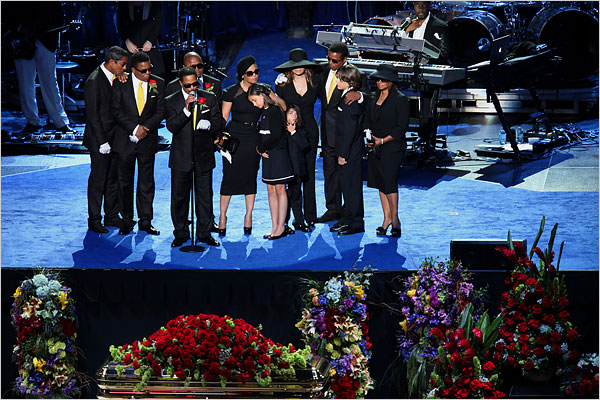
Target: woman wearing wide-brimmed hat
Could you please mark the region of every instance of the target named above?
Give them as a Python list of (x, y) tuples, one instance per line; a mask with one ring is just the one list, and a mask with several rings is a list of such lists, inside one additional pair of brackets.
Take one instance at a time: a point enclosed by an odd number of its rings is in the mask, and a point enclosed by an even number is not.
[[(229, 121), (225, 129), (231, 136), (239, 139), (239, 145), (235, 153), (231, 157), (231, 162), (223, 157), (223, 177), (220, 190), (220, 203), (219, 236), (226, 236), (226, 214), (232, 195), (245, 195), (246, 211), (244, 222), (244, 234), (251, 234), (252, 228), (252, 215), (257, 187), (257, 174), (259, 167), (260, 157), (256, 152), (256, 147), (259, 142), (259, 119), (261, 115), (261, 110), (257, 108), (248, 100), (247, 91), (254, 84), (258, 82), (259, 69), (253, 56), (246, 56), (239, 60), (236, 68), (238, 83), (229, 87), (223, 92), (222, 101), (222, 113), (225, 121)], [(285, 108), (285, 104), (272, 92), (270, 96)]]
[(319, 67), (316, 63), (308, 61), (306, 51), (300, 48), (294, 48), (289, 53), (289, 60), (273, 69), (281, 73), (277, 80), (276, 93), (288, 104), (296, 104), (300, 109), (300, 117), (303, 122), (309, 144), (309, 148), (304, 154), (307, 167), (307, 176), (302, 182), (302, 191), (304, 204), (302, 208), (302, 198), (290, 199), (290, 206), (304, 211), (301, 219), (296, 214), (293, 224), (296, 229), (305, 232), (310, 232), (310, 227), (314, 225), (317, 218), (315, 188), (315, 165), (319, 135), (318, 126), (314, 116), (314, 107), (317, 97), (317, 88), (313, 78), (314, 69)]
[(369, 99), (366, 106), (366, 116), (363, 126), (372, 137), (368, 144), (374, 151), (369, 151), (368, 162), (368, 174), (367, 187), (378, 188), (384, 216), (383, 224), (377, 228), (376, 233), (381, 236), (386, 235), (388, 227), (392, 225), (391, 236), (396, 237), (401, 237), (401, 226), (398, 214), (398, 181), (400, 168), (406, 152), (406, 143), (405, 134), (408, 127), (409, 113), (408, 99), (396, 89), (396, 85), (400, 83), (396, 69), (393, 65), (385, 63), (378, 66), (376, 71), (368, 77), (376, 81), (377, 89)]

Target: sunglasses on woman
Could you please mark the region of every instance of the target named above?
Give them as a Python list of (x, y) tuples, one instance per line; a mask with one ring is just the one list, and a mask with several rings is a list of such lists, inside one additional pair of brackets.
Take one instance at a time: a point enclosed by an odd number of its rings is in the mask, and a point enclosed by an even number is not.
[(246, 71), (245, 74), (247, 77), (251, 77), (256, 74), (258, 77), (259, 71), (258, 67), (256, 70), (252, 71)]

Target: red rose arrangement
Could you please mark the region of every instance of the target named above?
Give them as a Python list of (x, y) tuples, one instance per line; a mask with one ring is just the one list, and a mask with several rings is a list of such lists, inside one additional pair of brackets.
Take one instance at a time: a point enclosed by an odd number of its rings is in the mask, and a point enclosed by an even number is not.
[(498, 389), (500, 385), (499, 370), (498, 366), (492, 361), (485, 359), (486, 350), (493, 344), (497, 337), (497, 327), (500, 322), (500, 316), (491, 322), (486, 311), (473, 328), (472, 306), (470, 303), (463, 311), (460, 317), (459, 328), (443, 330), (437, 327), (431, 329), (431, 335), (438, 344), (438, 356), (435, 360), (435, 366), (430, 379), (430, 390), (426, 398), (505, 398), (505, 393)]
[[(560, 368), (578, 360), (578, 352), (569, 348), (579, 335), (569, 321), (570, 315), (567, 309), (569, 303), (564, 282), (564, 276), (559, 275), (558, 270), (560, 254), (556, 269), (553, 264), (555, 254), (552, 250), (557, 224), (553, 228), (549, 243), (549, 248), (543, 252), (536, 245), (543, 231), (544, 219), (542, 219), (542, 225), (528, 257), (521, 243), (512, 243), (509, 232), (509, 248), (498, 248), (506, 258), (515, 263), (515, 268), (511, 275), (504, 280), (508, 290), (502, 294), (502, 302), (500, 308), (502, 319), (499, 329), (499, 338), (496, 342), (492, 357), (496, 362), (503, 363), (512, 369), (518, 368), (523, 375), (540, 374), (551, 376)], [(539, 268), (531, 259), (534, 253), (539, 257)]]
[(599, 385), (599, 359), (598, 354), (594, 353), (594, 354), (587, 353), (582, 355), (580, 360), (573, 366), (568, 369), (565, 374), (567, 379), (560, 388), (569, 396), (576, 395), (587, 396), (585, 397), (592, 396), (598, 399)]
[[(186, 386), (192, 380), (201, 381), (204, 386), (208, 382), (219, 382), (224, 387), (229, 380), (245, 383), (252, 380), (263, 386), (269, 386), (273, 376), (295, 377), (295, 366), (305, 368), (310, 352), (308, 348), (298, 351), (291, 345), (283, 346), (263, 336), (259, 330), (243, 320), (207, 314), (198, 315), (180, 316), (172, 320), (148, 338), (118, 347), (110, 346), (110, 352), (114, 361), (133, 366), (136, 375), (140, 376), (141, 381), (135, 388), (139, 391), (143, 390), (152, 375), (175, 377), (185, 380)], [(125, 367), (121, 367), (117, 372), (122, 373)]]

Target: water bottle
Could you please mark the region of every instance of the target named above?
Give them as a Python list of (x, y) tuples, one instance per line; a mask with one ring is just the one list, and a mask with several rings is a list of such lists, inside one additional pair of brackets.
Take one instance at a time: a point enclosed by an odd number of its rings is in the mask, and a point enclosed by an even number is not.
[(500, 130), (499, 137), (499, 141), (501, 145), (504, 145), (506, 142), (506, 132), (504, 130)]
[(521, 127), (517, 127), (516, 134), (516, 139), (518, 143), (523, 143), (524, 141), (524, 135), (523, 130)]

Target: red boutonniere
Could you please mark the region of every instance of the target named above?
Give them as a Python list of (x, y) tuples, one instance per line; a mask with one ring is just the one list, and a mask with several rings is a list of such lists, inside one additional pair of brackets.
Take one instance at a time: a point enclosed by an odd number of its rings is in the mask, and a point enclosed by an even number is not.
[(155, 92), (153, 93), (158, 94), (157, 83), (155, 80), (150, 80), (149, 83), (149, 90)]
[(214, 89), (214, 85), (210, 83), (205, 83), (204, 86), (205, 90), (212, 92)]
[(206, 98), (202, 97), (199, 97), (198, 100), (198, 104), (200, 108), (201, 109), (205, 107), (207, 107), (206, 102)]

